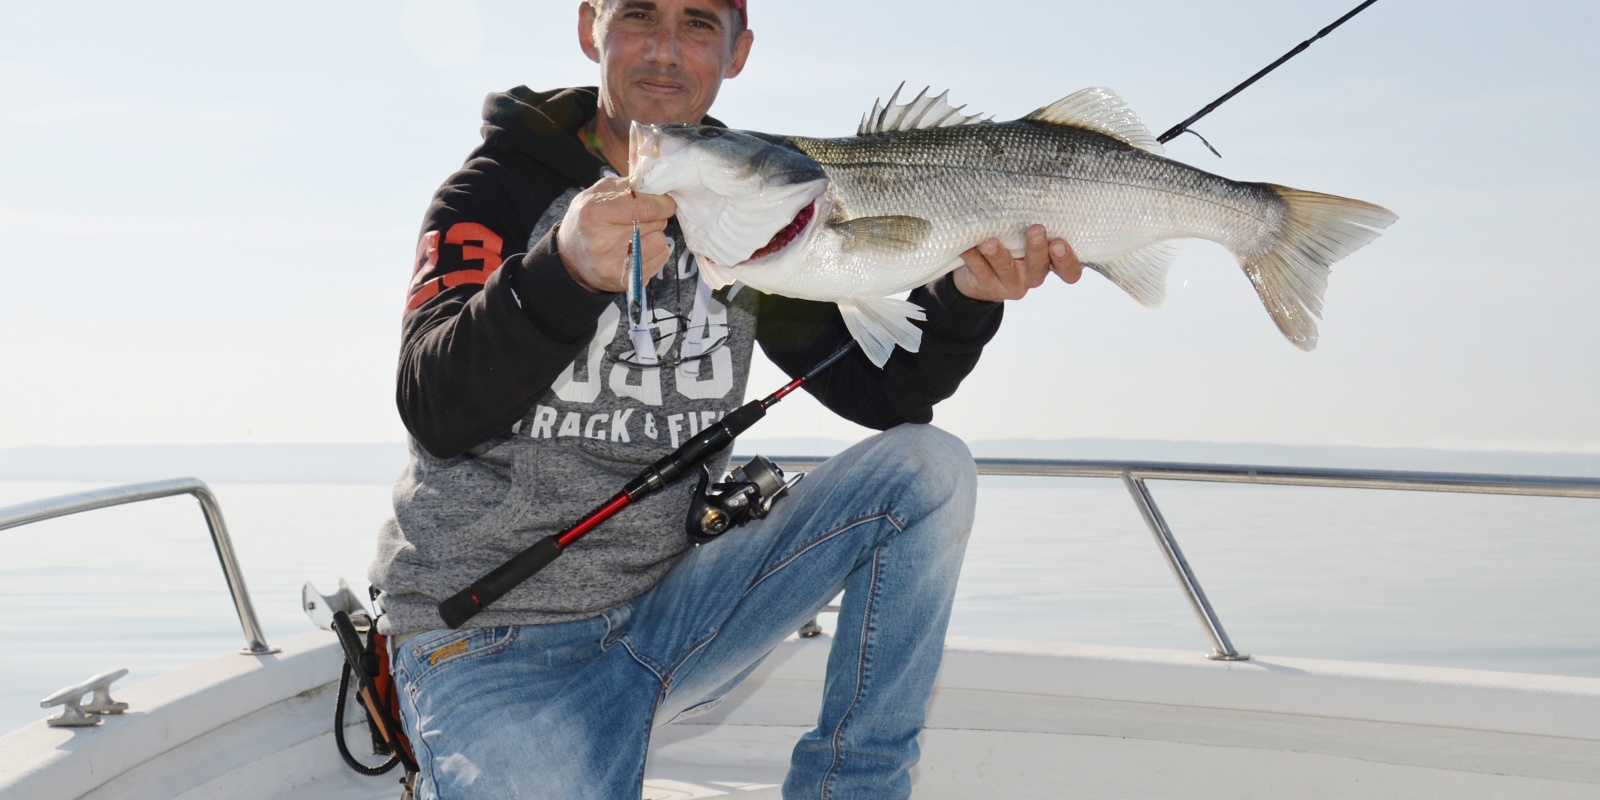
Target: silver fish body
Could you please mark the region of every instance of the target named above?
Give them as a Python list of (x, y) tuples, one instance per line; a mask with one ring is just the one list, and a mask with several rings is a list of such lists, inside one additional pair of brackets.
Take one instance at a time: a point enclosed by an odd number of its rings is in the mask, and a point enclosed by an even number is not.
[[(874, 111), (856, 137), (821, 139), (710, 131), (694, 125), (656, 129), (657, 160), (695, 159), (733, 174), (744, 166), (750, 173), (718, 190), (726, 208), (789, 195), (765, 220), (724, 251), (711, 268), (762, 291), (839, 303), (846, 321), (874, 361), (886, 359), (893, 343), (915, 350), (917, 308), (889, 298), (961, 266), (960, 253), (992, 236), (1020, 256), (1025, 228), (1034, 222), (1070, 242), (1079, 258), (1147, 306), (1163, 301), (1166, 273), (1181, 239), (1198, 238), (1216, 242), (1235, 254), (1282, 333), (1301, 349), (1313, 349), (1329, 265), (1374, 239), (1396, 217), (1372, 204), (1269, 184), (1238, 182), (1162, 157), (1149, 133), (1109, 90), (1092, 88), (1019, 120), (994, 124), (961, 117), (936, 97)], [(703, 212), (679, 198), (679, 218)], [(812, 161), (826, 180), (820, 182), (795, 156)], [(738, 258), (771, 230), (776, 238)], [(699, 255), (707, 250), (690, 235), (689, 246)], [(940, 116), (944, 124), (927, 126), (930, 116)], [(760, 152), (763, 169), (750, 169)], [(676, 141), (662, 150), (662, 137)]]

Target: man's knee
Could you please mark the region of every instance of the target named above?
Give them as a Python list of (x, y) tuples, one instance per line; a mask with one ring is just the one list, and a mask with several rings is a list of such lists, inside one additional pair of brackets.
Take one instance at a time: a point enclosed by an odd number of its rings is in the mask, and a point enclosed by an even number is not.
[(880, 458), (888, 457), (896, 459), (905, 468), (917, 473), (923, 480), (947, 484), (953, 489), (976, 484), (976, 469), (970, 450), (960, 438), (932, 425), (907, 423), (880, 433), (874, 438), (880, 440)]
[(903, 424), (877, 435), (866, 441), (871, 447), (863, 457), (863, 464), (869, 473), (878, 475), (888, 487), (897, 484), (902, 496), (924, 498), (935, 507), (949, 507), (958, 514), (970, 518), (976, 495), (976, 469), (970, 450), (960, 438), (931, 425)]

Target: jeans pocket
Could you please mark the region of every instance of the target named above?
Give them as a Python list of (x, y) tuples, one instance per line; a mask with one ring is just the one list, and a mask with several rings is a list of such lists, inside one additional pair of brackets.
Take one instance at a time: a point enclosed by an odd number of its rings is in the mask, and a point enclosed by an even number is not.
[(476, 660), (496, 654), (510, 647), (517, 637), (517, 626), (494, 627), (436, 631), (418, 635), (405, 643), (407, 659), (416, 673), (414, 684), (421, 684), (441, 670), (457, 664)]

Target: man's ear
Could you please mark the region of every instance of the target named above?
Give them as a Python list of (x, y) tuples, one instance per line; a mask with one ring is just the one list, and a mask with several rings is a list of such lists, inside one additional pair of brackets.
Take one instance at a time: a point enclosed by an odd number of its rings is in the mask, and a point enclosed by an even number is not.
[(600, 53), (595, 41), (595, 30), (597, 18), (594, 8), (585, 0), (579, 6), (578, 36), (581, 49), (588, 58), (596, 63), (600, 63)]
[(751, 30), (745, 29), (739, 35), (734, 44), (734, 56), (724, 76), (725, 79), (734, 78), (742, 72), (751, 49), (754, 36)]

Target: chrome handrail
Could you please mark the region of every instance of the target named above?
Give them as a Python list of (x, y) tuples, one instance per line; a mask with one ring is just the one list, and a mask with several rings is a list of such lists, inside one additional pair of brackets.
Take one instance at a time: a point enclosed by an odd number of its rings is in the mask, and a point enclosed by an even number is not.
[[(1588, 478), (1382, 470), (1278, 467), (1145, 461), (1020, 459), (979, 458), (975, 460), (980, 475), (1107, 478), (1120, 480), (1133, 498), (1214, 648), (1208, 657), (1217, 660), (1247, 660), (1249, 656), (1235, 649), (1146, 485), (1148, 479), (1251, 484), (1533, 496), (1600, 498), (1600, 478)], [(771, 457), (785, 472), (808, 471), (820, 466), (825, 459), (818, 457)]]
[(186, 494), (194, 496), (199, 503), (207, 524), (247, 642), (243, 655), (267, 655), (280, 651), (266, 643), (225, 525), (218, 501), (204, 482), (194, 478), (174, 479), (98, 489), (34, 501), (0, 508), (0, 531), (36, 522), (109, 507)]

